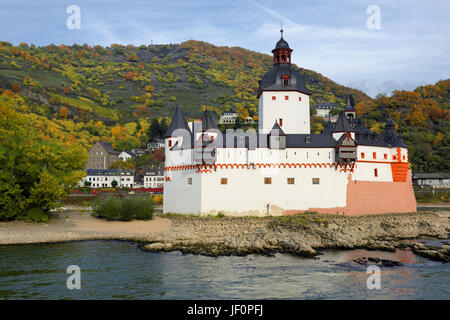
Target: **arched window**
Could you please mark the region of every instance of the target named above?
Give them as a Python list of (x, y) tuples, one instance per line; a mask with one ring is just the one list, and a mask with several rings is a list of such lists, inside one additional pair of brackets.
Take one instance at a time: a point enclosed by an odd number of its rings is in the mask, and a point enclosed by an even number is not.
[(282, 62), (286, 62), (286, 57), (283, 53), (281, 56), (281, 60)]

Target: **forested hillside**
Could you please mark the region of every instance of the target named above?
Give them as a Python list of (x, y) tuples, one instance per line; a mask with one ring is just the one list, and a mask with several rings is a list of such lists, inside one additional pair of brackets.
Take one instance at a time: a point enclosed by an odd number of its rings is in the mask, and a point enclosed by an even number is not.
[[(23, 43), (17, 47), (5, 42), (0, 42), (0, 103), (20, 114), (29, 125), (37, 129), (42, 137), (71, 145), (78, 144), (86, 149), (99, 139), (110, 141), (116, 149), (129, 149), (144, 146), (156, 130), (152, 130), (151, 123), (168, 121), (178, 103), (190, 118), (199, 118), (205, 105), (218, 115), (232, 106), (237, 110), (241, 119), (250, 116), (258, 120), (256, 92), (260, 78), (272, 65), (271, 56), (235, 47), (218, 47), (204, 42), (188, 41), (180, 44), (166, 45), (133, 46), (113, 45), (107, 47), (82, 45), (37, 47)], [(300, 69), (311, 92), (311, 105), (320, 102), (333, 102), (344, 107), (348, 94), (352, 94), (357, 104), (358, 112), (364, 117), (371, 128), (378, 131), (382, 129), (382, 122), (389, 114), (395, 120), (406, 141), (410, 146), (411, 160), (415, 168), (426, 171), (449, 171), (447, 157), (449, 145), (449, 95), (448, 80), (417, 89), (413, 92), (399, 91), (391, 97), (379, 97), (373, 100), (360, 91), (342, 86), (311, 70)], [(316, 132), (320, 131), (322, 124), (320, 119), (313, 117), (313, 127)]]

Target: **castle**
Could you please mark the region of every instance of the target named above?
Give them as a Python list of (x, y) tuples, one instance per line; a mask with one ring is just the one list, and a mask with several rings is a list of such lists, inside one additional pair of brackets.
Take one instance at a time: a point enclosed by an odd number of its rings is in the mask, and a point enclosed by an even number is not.
[(349, 100), (335, 123), (330, 122), (320, 134), (310, 134), (310, 118), (309, 91), (302, 76), (291, 64), (292, 50), (284, 39), (281, 29), (281, 37), (273, 51), (273, 68), (265, 74), (259, 83), (259, 117), (258, 130), (220, 132), (213, 117), (205, 109), (201, 122), (187, 123), (180, 107), (176, 109), (165, 138), (165, 168), (164, 213), (200, 214), (251, 215), (285, 215), (308, 211), (323, 213), (354, 215), (416, 211), (416, 203), (411, 180), (407, 146), (396, 132), (394, 122), (390, 119), (386, 122), (384, 132), (377, 134), (364, 127)]

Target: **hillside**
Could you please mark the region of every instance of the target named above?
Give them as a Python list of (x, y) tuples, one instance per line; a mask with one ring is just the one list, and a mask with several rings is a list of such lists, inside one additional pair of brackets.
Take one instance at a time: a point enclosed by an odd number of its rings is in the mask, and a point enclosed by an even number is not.
[[(271, 56), (236, 47), (219, 47), (203, 42), (191, 40), (180, 44), (139, 46), (112, 45), (108, 47), (82, 45), (37, 47), (23, 43), (16, 47), (6, 42), (0, 42), (0, 102), (19, 113), (48, 140), (56, 140), (69, 144), (80, 144), (86, 149), (99, 139), (110, 141), (117, 149), (129, 149), (144, 146), (154, 131), (150, 127), (153, 119), (168, 121), (178, 103), (190, 118), (199, 118), (202, 110), (206, 105), (218, 115), (233, 106), (242, 117), (249, 115), (257, 119), (257, 104), (256, 93), (258, 81), (272, 65)], [(381, 130), (383, 120), (390, 114), (395, 120), (409, 145), (413, 167), (425, 171), (449, 171), (447, 158), (449, 142), (448, 122), (449, 112), (449, 80), (417, 89), (413, 92), (399, 91), (392, 96), (372, 99), (360, 91), (342, 86), (316, 72), (300, 68), (311, 93), (311, 105), (320, 102), (333, 102), (344, 107), (348, 94), (353, 94), (359, 112), (374, 131)], [(321, 119), (313, 117), (313, 132), (319, 132), (323, 125)]]

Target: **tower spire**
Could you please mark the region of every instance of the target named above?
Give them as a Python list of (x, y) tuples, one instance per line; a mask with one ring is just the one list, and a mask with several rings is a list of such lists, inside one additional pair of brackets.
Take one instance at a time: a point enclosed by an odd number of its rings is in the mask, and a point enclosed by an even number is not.
[(283, 39), (283, 32), (284, 32), (283, 28), (283, 24), (281, 21), (281, 27), (280, 31), (281, 35), (281, 39)]

